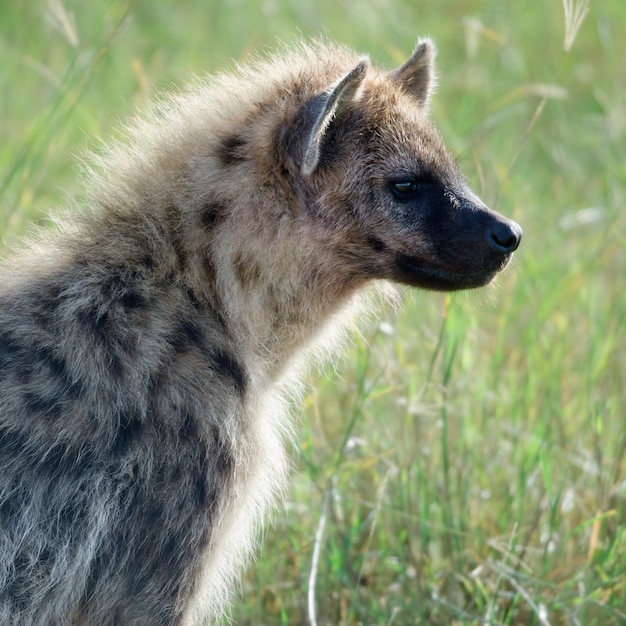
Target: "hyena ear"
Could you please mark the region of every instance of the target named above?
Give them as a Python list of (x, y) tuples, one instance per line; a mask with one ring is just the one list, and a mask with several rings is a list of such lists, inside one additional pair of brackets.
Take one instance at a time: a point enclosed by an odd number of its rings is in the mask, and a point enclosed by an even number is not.
[(303, 175), (308, 176), (313, 173), (319, 164), (323, 143), (334, 123), (339, 120), (343, 111), (353, 98), (364, 79), (370, 66), (369, 58), (363, 58), (348, 74), (343, 77), (326, 98), (322, 109), (317, 116), (307, 138), (302, 168)]
[(435, 76), (435, 63), (436, 47), (430, 39), (421, 39), (412, 55), (406, 63), (396, 70), (390, 73), (391, 80), (397, 83), (403, 91), (413, 97), (421, 107), (427, 107), (430, 96), (434, 90)]

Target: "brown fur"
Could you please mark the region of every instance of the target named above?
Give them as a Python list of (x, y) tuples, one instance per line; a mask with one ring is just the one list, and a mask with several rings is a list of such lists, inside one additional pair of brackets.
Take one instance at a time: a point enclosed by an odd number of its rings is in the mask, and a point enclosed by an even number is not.
[(424, 40), (404, 67), (389, 74), (343, 48), (315, 43), (206, 81), (156, 105), (150, 116), (131, 125), (124, 140), (97, 159), (88, 181), (90, 197), (86, 210), (76, 213), (4, 266), (0, 300), (0, 624), (32, 625), (196, 624), (205, 614), (217, 619), (227, 604), (232, 583), (251, 552), (256, 529), (283, 488), (287, 465), (283, 443), (290, 430), (284, 398), (301, 366), (315, 350), (333, 349), (351, 311), (373, 279), (388, 279), (433, 289), (459, 289), (485, 285), (507, 262), (522, 236), (518, 226), (488, 210), (466, 186), (425, 113), (431, 91), (434, 48)]

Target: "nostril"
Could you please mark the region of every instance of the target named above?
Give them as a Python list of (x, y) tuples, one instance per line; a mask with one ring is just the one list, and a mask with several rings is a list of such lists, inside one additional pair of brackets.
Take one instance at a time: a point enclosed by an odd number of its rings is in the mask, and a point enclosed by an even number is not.
[(522, 235), (522, 230), (520, 226), (514, 222), (497, 222), (493, 224), (488, 233), (488, 242), (493, 249), (500, 253), (512, 253), (517, 249), (521, 241)]

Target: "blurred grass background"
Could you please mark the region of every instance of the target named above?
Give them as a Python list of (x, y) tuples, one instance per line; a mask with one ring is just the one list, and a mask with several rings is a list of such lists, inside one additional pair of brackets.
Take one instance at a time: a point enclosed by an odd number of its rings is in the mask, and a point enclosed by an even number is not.
[[(626, 137), (626, 3), (620, 0), (595, 1), (577, 33), (566, 21), (561, 0), (516, 3), (497, 0), (369, 0), (365, 2), (289, 0), (168, 0), (32, 0), (28, 3), (0, 0), (0, 234), (8, 245), (32, 223), (45, 223), (45, 214), (79, 189), (80, 157), (154, 94), (200, 74), (229, 68), (237, 60), (295, 38), (324, 35), (357, 48), (391, 69), (404, 61), (420, 35), (431, 35), (438, 43), (439, 88), (432, 113), (476, 192), (489, 204), (523, 224), (526, 236), (511, 268), (490, 289), (451, 296), (408, 291), (401, 312), (386, 311), (382, 322), (357, 339), (342, 364), (316, 376), (302, 416), (292, 489), (267, 533), (257, 563), (250, 568), (232, 613), (236, 624), (311, 624), (310, 591), (318, 624), (626, 625)], [(576, 35), (569, 51), (564, 51), (565, 34)], [(320, 561), (311, 577), (314, 548)]]

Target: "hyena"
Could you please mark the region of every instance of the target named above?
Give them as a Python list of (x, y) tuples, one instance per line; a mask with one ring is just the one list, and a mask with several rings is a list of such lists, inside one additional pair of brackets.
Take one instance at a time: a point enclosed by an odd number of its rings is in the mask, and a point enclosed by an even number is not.
[(456, 290), (483, 286), (505, 267), (521, 240), (520, 226), (490, 210), (468, 187), (427, 116), (433, 81), (434, 46), (423, 39), (405, 64), (391, 72), (373, 67), (368, 59), (338, 46), (315, 42), (203, 81), (161, 102), (126, 131), (125, 138), (99, 156), (87, 176), (87, 207), (66, 217), (3, 264), (0, 301), (0, 624), (26, 626), (188, 625), (219, 617), (228, 603), (229, 590), (251, 552), (258, 525), (281, 492), (288, 464), (283, 441), (290, 431), (285, 386), (316, 347), (332, 343), (369, 285), (396, 282), (433, 290)]

